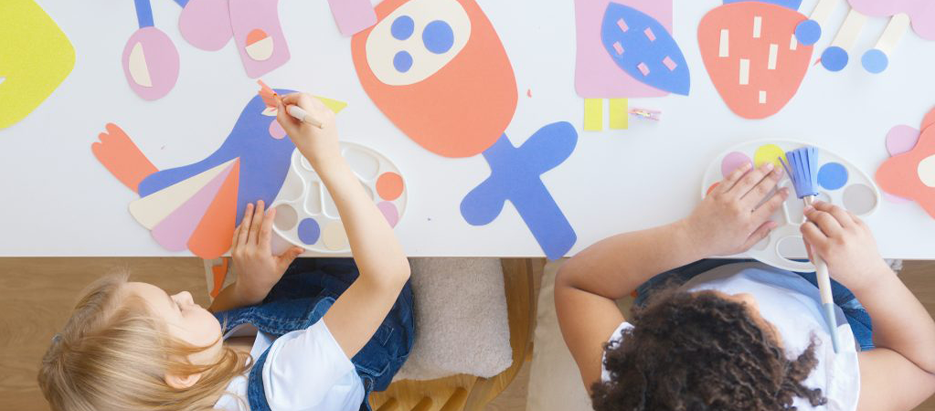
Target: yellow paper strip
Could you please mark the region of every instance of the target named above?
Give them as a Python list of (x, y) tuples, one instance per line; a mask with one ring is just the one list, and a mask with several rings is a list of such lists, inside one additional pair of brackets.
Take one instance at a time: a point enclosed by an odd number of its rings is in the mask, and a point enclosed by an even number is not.
[(610, 129), (623, 130), (628, 129), (629, 115), (628, 99), (622, 98), (624, 99), (610, 99), (609, 116), (610, 114)]
[(585, 106), (584, 131), (601, 131), (603, 128), (603, 99), (585, 99)]

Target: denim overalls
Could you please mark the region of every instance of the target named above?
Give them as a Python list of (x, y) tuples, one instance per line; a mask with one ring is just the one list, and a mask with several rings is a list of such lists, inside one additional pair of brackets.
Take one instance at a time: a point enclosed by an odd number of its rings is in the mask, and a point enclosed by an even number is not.
[[(336, 300), (358, 276), (358, 270), (352, 259), (297, 259), (260, 305), (231, 310), (216, 314), (226, 333), (240, 325), (247, 323), (276, 338), (292, 331), (306, 329), (320, 320)], [(367, 399), (371, 391), (384, 391), (408, 357), (414, 340), (413, 300), (410, 285), (406, 284), (390, 313), (368, 343), (351, 359), (364, 386), (365, 396), (360, 410), (371, 411)], [(247, 398), (252, 411), (270, 410), (265, 394), (262, 378), (262, 370), (269, 348), (255, 362), (249, 374)]]

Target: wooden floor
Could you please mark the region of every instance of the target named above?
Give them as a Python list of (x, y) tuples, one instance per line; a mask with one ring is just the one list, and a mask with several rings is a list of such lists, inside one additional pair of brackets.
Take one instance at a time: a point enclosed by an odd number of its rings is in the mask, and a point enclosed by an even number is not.
[[(38, 259), (0, 258), (0, 404), (2, 409), (19, 410), (49, 410), (36, 385), (36, 374), (39, 362), (56, 330), (62, 326), (80, 290), (86, 285), (100, 276), (116, 270), (130, 270), (133, 280), (153, 283), (172, 293), (184, 290), (191, 291), (197, 302), (207, 305), (207, 295), (201, 259), (191, 258), (148, 258), (134, 259), (94, 258), (64, 258)], [(935, 315), (935, 262), (908, 262), (900, 277), (926, 306)], [(526, 407), (526, 389), (530, 371), (528, 362), (513, 384), (498, 398), (487, 407), (490, 411), (524, 411)], [(916, 411), (935, 411), (935, 399), (930, 399)]]

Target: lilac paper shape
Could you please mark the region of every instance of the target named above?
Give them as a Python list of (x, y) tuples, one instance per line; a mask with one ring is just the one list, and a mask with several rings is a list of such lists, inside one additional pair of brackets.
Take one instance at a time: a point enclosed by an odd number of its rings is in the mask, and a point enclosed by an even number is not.
[[(235, 41), (247, 74), (250, 78), (258, 78), (272, 71), (286, 63), (291, 57), (281, 26), (278, 13), (278, 0), (230, 0), (229, 4), (230, 12), (230, 19)], [(253, 59), (247, 52), (247, 36), (255, 29), (263, 30), (273, 41), (273, 55), (267, 59), (260, 61)]]
[(574, 151), (577, 141), (577, 132), (573, 126), (565, 121), (544, 126), (518, 148), (513, 146), (505, 134), (491, 147), (482, 154), (491, 168), (492, 175), (465, 196), (460, 207), (463, 218), (471, 225), (480, 226), (493, 222), (500, 214), (506, 202), (510, 201), (528, 227), (548, 258), (555, 259), (563, 257), (576, 243), (577, 235), (541, 179), (540, 175), (562, 164)]
[(183, 37), (191, 44), (200, 49), (208, 51), (216, 51), (222, 49), (230, 40), (233, 35), (230, 19), (230, 11), (228, 5), (228, 0), (190, 0), (185, 4), (179, 19), (179, 29)]
[(916, 146), (920, 137), (920, 131), (910, 126), (903, 125), (899, 125), (890, 130), (886, 137), (886, 144), (888, 152), (891, 156), (895, 156), (909, 152)]
[[(237, 204), (236, 224), (240, 223), (247, 204), (261, 200), (270, 205), (278, 194), (287, 175), (295, 146), (289, 138), (275, 139), (269, 134), (270, 122), (277, 119), (261, 114), (266, 107), (260, 96), (256, 95), (246, 106), (230, 134), (218, 150), (202, 161), (186, 166), (160, 171), (149, 176), (140, 183), (138, 189), (140, 196), (144, 197), (173, 185), (236, 158), (240, 158), (240, 171)], [(282, 95), (295, 92), (291, 90), (276, 89), (276, 92)]]
[(921, 37), (927, 40), (935, 40), (935, 3), (931, 0), (849, 0), (850, 5), (857, 11), (872, 17), (888, 17), (900, 13), (905, 13), (909, 16), (912, 23), (913, 30)]
[[(133, 34), (127, 42), (122, 55), (122, 63), (127, 82), (133, 91), (142, 98), (149, 101), (160, 99), (170, 92), (176, 83), (179, 72), (179, 55), (174, 45), (167, 35), (157, 28), (149, 26), (140, 29)], [(152, 87), (145, 87), (138, 84), (134, 81), (129, 69), (129, 60), (131, 52), (137, 43), (141, 45), (146, 64), (152, 83)]]
[(329, 0), (330, 8), (341, 33), (345, 36), (349, 37), (370, 27), (377, 23), (377, 16), (370, 0)]
[(162, 221), (154, 227), (151, 233), (157, 242), (169, 251), (186, 251), (188, 241), (196, 229), (201, 220), (233, 168), (235, 164), (232, 164), (216, 177)]
[[(577, 45), (576, 69), (575, 80), (577, 93), (583, 98), (637, 98), (666, 96), (668, 93), (645, 84), (628, 75), (619, 68), (605, 48), (602, 39), (602, 24), (607, 8), (611, 4), (611, 0), (575, 0)], [(673, 12), (673, 0), (617, 0), (613, 3), (621, 4), (640, 10), (657, 20), (670, 33), (672, 32)]]

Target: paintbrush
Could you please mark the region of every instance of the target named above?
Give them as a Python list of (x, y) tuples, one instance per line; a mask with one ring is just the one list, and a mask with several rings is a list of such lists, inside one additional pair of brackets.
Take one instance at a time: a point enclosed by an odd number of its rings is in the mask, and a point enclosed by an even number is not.
[[(818, 150), (813, 147), (804, 147), (786, 153), (786, 161), (780, 160), (792, 182), (798, 198), (804, 200), (806, 207), (811, 206), (818, 194)], [(838, 352), (839, 348), (833, 298), (828, 267), (825, 261), (812, 249), (812, 261), (816, 268), (816, 275), (822, 303), (822, 312), (832, 340), (834, 352)]]
[[(290, 105), (286, 107), (286, 112), (293, 117), (301, 121), (318, 128), (323, 129), (323, 123), (301, 108), (296, 105)], [(276, 108), (282, 104), (282, 99), (274, 90), (265, 84), (262, 80), (257, 80), (261, 88), (258, 94), (259, 94), (268, 108)]]

